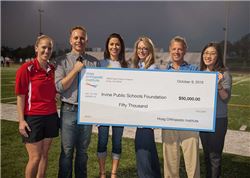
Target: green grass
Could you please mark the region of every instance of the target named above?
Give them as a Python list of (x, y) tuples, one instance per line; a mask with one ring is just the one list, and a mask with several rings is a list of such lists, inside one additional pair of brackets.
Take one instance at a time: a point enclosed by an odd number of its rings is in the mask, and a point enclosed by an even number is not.
[(250, 131), (250, 91), (250, 74), (232, 73), (233, 77), (232, 97), (231, 98), (229, 105), (229, 128), (235, 130), (239, 130), (239, 128), (243, 125), (247, 125), (247, 131)]
[[(1, 133), (2, 137), (1, 142), (1, 177), (3, 178), (24, 177), (24, 172), (27, 161), (28, 160), (27, 153), (24, 146), (18, 133), (18, 123), (9, 121), (1, 121)], [(248, 175), (250, 167), (250, 157), (245, 157), (229, 154), (223, 154), (222, 178), (245, 178), (249, 177)], [(121, 161), (120, 163), (118, 177), (121, 178), (136, 178), (135, 154), (134, 149), (134, 139), (123, 138), (123, 149)], [(58, 136), (54, 141), (49, 154), (49, 161), (47, 173), (47, 178), (53, 178), (57, 177), (58, 167), (58, 162), (60, 151), (60, 139)], [(98, 178), (98, 164), (96, 156), (97, 138), (97, 134), (92, 134), (91, 144), (89, 148), (88, 177), (91, 178)], [(201, 178), (205, 178), (204, 177), (205, 172), (202, 149), (200, 152), (201, 166)], [(157, 147), (161, 166), (163, 166), (162, 145), (158, 142)], [(185, 169), (183, 159), (181, 159), (180, 178), (186, 178)], [(110, 157), (107, 161), (107, 171), (111, 169), (111, 162)], [(109, 144), (108, 149), (110, 153), (110, 142)], [(108, 176), (111, 172), (109, 171)]]
[(15, 86), (15, 79), (16, 71), (20, 65), (15, 65), (9, 68), (5, 67), (6, 68), (1, 67), (1, 102), (5, 103), (7, 102), (11, 102), (16, 100), (15, 95), (14, 84)]

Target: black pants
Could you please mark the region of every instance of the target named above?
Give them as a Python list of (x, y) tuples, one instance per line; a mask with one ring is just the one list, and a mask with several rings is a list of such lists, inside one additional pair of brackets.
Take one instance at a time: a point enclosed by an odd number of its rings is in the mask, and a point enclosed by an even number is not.
[(162, 178), (161, 173), (159, 160), (155, 142), (154, 137), (154, 131), (153, 129), (145, 128), (137, 128), (136, 132), (135, 141), (136, 160), (137, 172), (139, 178)]
[(219, 178), (221, 175), (221, 171), (222, 153), (224, 145), (225, 136), (227, 131), (227, 125), (228, 121), (227, 118), (216, 118), (216, 125), (215, 132), (200, 132), (200, 136), (203, 148), (206, 168), (206, 178)]

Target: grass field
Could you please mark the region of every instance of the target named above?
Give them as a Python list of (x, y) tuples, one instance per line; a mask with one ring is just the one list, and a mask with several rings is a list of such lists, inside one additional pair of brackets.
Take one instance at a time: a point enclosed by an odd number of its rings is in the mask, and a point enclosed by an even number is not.
[[(247, 126), (246, 131), (250, 131), (250, 76), (250, 72), (246, 73), (233, 72), (232, 74), (233, 78), (233, 82), (232, 95), (229, 105), (229, 129), (238, 130), (242, 127), (241, 126), (245, 125)], [(16, 71), (19, 66), (20, 65), (12, 65), (12, 67), (8, 68), (1, 68), (1, 102), (4, 103), (11, 103), (15, 104), (16, 103), (16, 99), (14, 94), (15, 74)]]
[(233, 79), (232, 96), (229, 105), (229, 128), (231, 129), (238, 130), (242, 125), (246, 125), (247, 127), (247, 131), (250, 131), (250, 82), (250, 74), (247, 74), (233, 73)]
[(6, 68), (1, 67), (1, 103), (16, 103), (15, 92), (14, 94), (15, 77), (16, 71), (19, 66), (20, 65), (15, 65), (9, 68), (4, 67)]
[[(1, 121), (1, 133), (2, 137), (1, 142), (1, 178), (19, 178), (24, 177), (24, 172), (28, 157), (24, 146), (21, 142), (21, 139), (18, 133), (18, 123), (9, 121)], [(245, 178), (249, 177), (248, 173), (250, 168), (250, 157), (246, 157), (238, 156), (230, 154), (223, 154), (222, 169), (222, 178)], [(136, 171), (135, 160), (134, 143), (134, 139), (123, 138), (123, 151), (118, 173), (118, 178), (137, 178)], [(58, 162), (60, 151), (60, 140), (58, 136), (54, 141), (49, 154), (49, 164), (47, 172), (47, 178), (53, 178), (57, 177), (58, 167)], [(92, 134), (91, 143), (89, 149), (88, 176), (90, 178), (98, 178), (98, 164), (96, 156), (97, 144), (97, 134)], [(204, 174), (205, 170), (202, 150), (200, 151), (201, 169), (201, 178), (205, 178)], [(157, 148), (161, 165), (163, 165), (162, 146), (160, 143), (157, 143)], [(181, 159), (180, 178), (186, 178), (185, 169), (183, 159)], [(110, 157), (107, 161), (107, 170), (110, 171), (106, 173), (108, 177), (110, 175), (111, 163)], [(110, 142), (107, 150), (111, 150), (110, 146)]]

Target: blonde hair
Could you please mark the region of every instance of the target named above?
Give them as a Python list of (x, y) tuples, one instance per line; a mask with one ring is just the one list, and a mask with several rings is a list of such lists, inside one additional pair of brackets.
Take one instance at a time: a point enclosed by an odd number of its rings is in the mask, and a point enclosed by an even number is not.
[(70, 29), (70, 35), (72, 35), (72, 32), (75, 30), (80, 30), (84, 32), (85, 36), (85, 40), (89, 39), (88, 38), (87, 34), (87, 30), (82, 26), (76, 26)]
[(35, 47), (38, 47), (38, 43), (39, 44), (41, 40), (46, 39), (48, 39), (50, 41), (51, 45), (52, 48), (53, 46), (53, 42), (52, 38), (46, 35), (40, 35), (42, 36), (38, 36), (35, 43)]
[(142, 41), (145, 45), (146, 46), (147, 46), (149, 54), (145, 60), (144, 63), (145, 63), (145, 67), (144, 68), (146, 69), (150, 67), (151, 65), (155, 63), (155, 54), (154, 45), (151, 39), (147, 37), (142, 36), (144, 37), (139, 37), (137, 41), (135, 42), (133, 55), (132, 60), (132, 67), (134, 68), (138, 68), (139, 60), (140, 60), (137, 54), (138, 48), (138, 44)]
[(183, 43), (182, 44), (185, 50), (187, 50), (188, 46), (187, 48), (187, 43), (185, 39), (186, 38), (184, 38), (180, 36), (176, 36), (170, 41), (169, 48), (170, 48), (172, 44), (172, 43), (177, 42)]

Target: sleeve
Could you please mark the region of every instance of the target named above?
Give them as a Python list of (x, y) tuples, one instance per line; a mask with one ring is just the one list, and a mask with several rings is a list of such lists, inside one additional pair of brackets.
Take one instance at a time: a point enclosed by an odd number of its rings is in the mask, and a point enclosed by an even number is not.
[(58, 58), (55, 63), (55, 84), (57, 92), (62, 93), (64, 91), (63, 87), (62, 82), (61, 82), (63, 78), (64, 78), (66, 74), (65, 73), (65, 67), (64, 69), (63, 63), (64, 59), (60, 58)]
[(232, 77), (228, 71), (226, 71), (226, 73), (225, 71), (223, 75), (224, 77), (222, 83), (223, 88), (228, 92), (228, 98), (225, 99), (224, 102), (228, 103), (231, 97), (232, 83)]
[(24, 66), (23, 66), (17, 70), (16, 75), (15, 93), (17, 95), (27, 95), (28, 91), (29, 83), (29, 76), (28, 69)]

